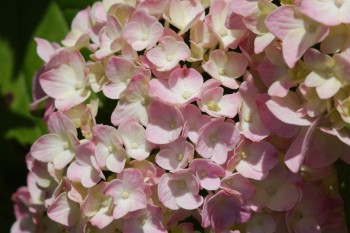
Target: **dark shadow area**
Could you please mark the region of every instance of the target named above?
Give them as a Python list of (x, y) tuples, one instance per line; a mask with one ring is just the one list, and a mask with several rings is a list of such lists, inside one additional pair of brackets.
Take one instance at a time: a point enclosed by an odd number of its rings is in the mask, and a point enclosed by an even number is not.
[(339, 188), (339, 192), (344, 202), (345, 218), (348, 230), (349, 228), (350, 230), (350, 212), (347, 210), (350, 210), (350, 201), (349, 197), (350, 189), (350, 165), (339, 159), (338, 159), (335, 165), (337, 171)]
[[(9, 140), (5, 139), (5, 135), (8, 130), (20, 127), (29, 128), (34, 126), (34, 121), (27, 117), (19, 115), (10, 109), (11, 104), (14, 98), (13, 93), (3, 93), (0, 97), (0, 133), (1, 139), (0, 148), (1, 152), (0, 169), (0, 204), (1, 208), (0, 215), (0, 232), (10, 232), (10, 228), (15, 220), (13, 209), (13, 204), (11, 200), (11, 195), (21, 186), (26, 185), (26, 178), (28, 171), (25, 162), (25, 156), (30, 149), (30, 145), (22, 145), (18, 142), (14, 140)], [(32, 1), (20, 0), (2, 1), (2, 5), (0, 8), (0, 38), (8, 43), (13, 52), (13, 56), (14, 62), (12, 70), (11, 82), (16, 81), (19, 76), (19, 72), (23, 66), (26, 51), (30, 41), (32, 40), (33, 34), (36, 27), (42, 18), (50, 2), (47, 0), (36, 0)]]
[(0, 194), (0, 203), (1, 207), (0, 216), (0, 232), (9, 232), (11, 226), (15, 220), (13, 209), (13, 204), (11, 200), (11, 195), (21, 186), (26, 185), (26, 176), (28, 171), (25, 162), (25, 155), (29, 152), (30, 146), (24, 146), (13, 140), (8, 140), (4, 138), (5, 133), (10, 129), (20, 126), (29, 127), (35, 124), (29, 119), (14, 113), (7, 107), (10, 100), (10, 96), (2, 96), (0, 100), (0, 107), (2, 111), (0, 115), (0, 119), (1, 123), (0, 128), (1, 141), (0, 148), (1, 152), (0, 171), (0, 185), (1, 189)]
[(8, 42), (14, 53), (15, 60), (13, 74), (13, 79), (16, 79), (18, 76), (19, 68), (23, 66), (25, 56), (25, 52), (27, 51), (28, 42), (32, 40), (34, 30), (42, 18), (47, 8), (51, 1), (45, 0), (36, 0), (32, 1), (20, 0), (15, 0), (13, 1), (3, 1), (0, 10), (0, 37)]

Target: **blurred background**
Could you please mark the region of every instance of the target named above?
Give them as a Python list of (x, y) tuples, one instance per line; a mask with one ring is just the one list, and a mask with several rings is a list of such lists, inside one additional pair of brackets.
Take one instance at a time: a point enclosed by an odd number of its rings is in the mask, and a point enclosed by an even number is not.
[[(0, 223), (0, 232), (9, 232), (11, 226), (15, 220), (12, 207), (11, 195), (21, 186), (26, 185), (27, 168), (25, 162), (25, 156), (28, 152), (32, 143), (43, 134), (47, 132), (46, 127), (41, 118), (41, 112), (30, 112), (29, 107), (31, 100), (32, 77), (37, 69), (41, 67), (43, 63), (36, 54), (36, 45), (33, 37), (40, 37), (52, 42), (60, 42), (68, 31), (70, 27), (70, 23), (77, 12), (92, 4), (96, 0), (34, 0), (30, 1), (20, 0), (14, 1), (3, 1), (0, 8), (0, 133), (1, 137), (0, 144)], [(346, 209), (350, 210), (350, 167), (342, 162), (338, 161), (337, 166), (339, 178), (339, 186), (345, 202)], [(348, 221), (348, 227), (350, 223), (349, 211), (347, 211)]]
[(2, 1), (0, 9), (0, 133), (1, 137), (0, 144), (0, 219), (0, 232), (10, 232), (10, 227), (15, 220), (11, 198), (12, 193), (16, 191), (18, 187), (26, 185), (27, 168), (25, 162), (25, 156), (28, 152), (32, 143), (47, 131), (45, 125), (40, 117), (40, 112), (34, 113), (30, 113), (29, 108), (31, 101), (31, 83), (32, 77), (36, 70), (41, 67), (43, 63), (36, 54), (36, 45), (33, 39), (35, 37), (41, 37), (51, 41), (60, 42), (68, 31), (70, 27), (70, 23), (75, 14), (80, 10), (95, 2), (94, 0), (34, 0), (30, 1), (20, 0), (14, 1)]

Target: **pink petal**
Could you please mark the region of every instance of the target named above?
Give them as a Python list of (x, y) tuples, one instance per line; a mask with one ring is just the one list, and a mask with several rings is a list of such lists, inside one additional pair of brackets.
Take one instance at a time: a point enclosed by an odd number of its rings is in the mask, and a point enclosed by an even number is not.
[(165, 173), (160, 179), (158, 185), (158, 196), (161, 203), (165, 206), (170, 209), (175, 210), (179, 209), (179, 207), (177, 203), (174, 195), (170, 189), (169, 187), (169, 183), (171, 175), (167, 173)]
[(202, 205), (203, 201), (204, 200), (202, 196), (198, 195), (193, 195), (193, 194), (189, 192), (185, 192), (181, 195), (176, 197), (176, 202), (180, 207), (184, 209), (191, 210), (196, 209)]
[(47, 211), (47, 215), (53, 220), (65, 226), (72, 226), (76, 224), (80, 216), (79, 204), (68, 199), (67, 194), (65, 191), (58, 196), (48, 209)]

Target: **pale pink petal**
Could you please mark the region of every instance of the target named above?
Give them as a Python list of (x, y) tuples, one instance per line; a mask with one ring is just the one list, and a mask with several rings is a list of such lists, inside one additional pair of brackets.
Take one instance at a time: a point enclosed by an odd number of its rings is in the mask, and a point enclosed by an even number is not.
[(293, 136), (297, 133), (298, 129), (298, 126), (287, 124), (278, 119), (271, 111), (267, 108), (266, 103), (270, 98), (267, 94), (262, 94), (257, 96), (256, 101), (259, 112), (259, 115), (262, 122), (266, 127), (274, 133), (281, 137), (286, 137), (288, 138)]
[(48, 209), (47, 211), (47, 215), (53, 220), (65, 226), (72, 226), (77, 223), (78, 220), (80, 216), (80, 213), (79, 204), (68, 199), (67, 194), (68, 193), (64, 192), (62, 194), (58, 196)]
[(184, 192), (183, 195), (177, 196), (176, 198), (176, 202), (180, 207), (184, 209), (191, 210), (196, 209), (202, 205), (203, 201), (204, 200), (202, 196), (198, 195), (193, 195), (193, 194), (188, 192)]
[(295, 173), (298, 172), (301, 166), (304, 162), (305, 156), (307, 152), (309, 146), (312, 139), (312, 136), (320, 118), (319, 118), (314, 121), (310, 127), (306, 128), (307, 127), (300, 129), (300, 130), (292, 144), (287, 151), (284, 159), (285, 163), (290, 170)]
[(174, 195), (169, 187), (169, 183), (171, 175), (166, 173), (167, 174), (162, 175), (162, 176), (159, 181), (158, 186), (158, 194), (160, 202), (165, 206), (170, 209), (175, 210), (179, 209), (179, 207), (177, 203)]
[(310, 119), (306, 118), (299, 117), (297, 114), (297, 110), (301, 105), (299, 98), (294, 93), (290, 92), (286, 96), (282, 98), (273, 96), (270, 100), (266, 101), (266, 105), (270, 111), (274, 114), (274, 116), (283, 122), (290, 124), (304, 126), (310, 125), (311, 123)]
[(149, 119), (150, 121), (146, 129), (146, 139), (151, 142), (157, 144), (164, 144), (172, 142), (176, 140), (180, 135), (182, 129), (183, 123), (183, 118), (181, 112), (176, 107), (165, 105), (157, 101), (155, 101), (150, 104), (148, 109), (149, 115)]

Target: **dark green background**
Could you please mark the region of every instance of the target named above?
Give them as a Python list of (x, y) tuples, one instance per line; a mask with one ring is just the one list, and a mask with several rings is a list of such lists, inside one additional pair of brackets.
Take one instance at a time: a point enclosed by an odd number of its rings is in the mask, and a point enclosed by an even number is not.
[(2, 1), (0, 9), (0, 136), (1, 134), (0, 147), (0, 232), (9, 232), (12, 224), (15, 220), (13, 213), (13, 208), (11, 198), (12, 193), (16, 191), (17, 188), (26, 184), (27, 171), (24, 158), (31, 145), (38, 137), (46, 132), (45, 126), (40, 118), (35, 116), (29, 112), (29, 105), (31, 102), (31, 80), (34, 73), (43, 63), (36, 54), (36, 46), (33, 39), (35, 37), (41, 37), (53, 41), (60, 42), (68, 31), (70, 27), (70, 23), (76, 12), (92, 4), (95, 0), (55, 0), (51, 1), (47, 0), (14, 0), (12, 1)]
[[(28, 108), (31, 101), (31, 80), (34, 73), (43, 63), (36, 54), (33, 37), (40, 37), (57, 42), (61, 41), (68, 30), (71, 21), (76, 12), (92, 4), (95, 0), (32, 0), (28, 1), (22, 0), (14, 1), (2, 1), (0, 9), (0, 133), (1, 137), (0, 144), (0, 202), (0, 232), (8, 232), (14, 220), (12, 202), (10, 198), (17, 188), (26, 184), (27, 171), (24, 158), (32, 143), (40, 136), (46, 132), (45, 126), (40, 118), (29, 112)], [(350, 169), (348, 165), (338, 161), (337, 167), (340, 178), (340, 186), (348, 211), (350, 208), (349, 196)], [(348, 226), (350, 221), (348, 216)]]

